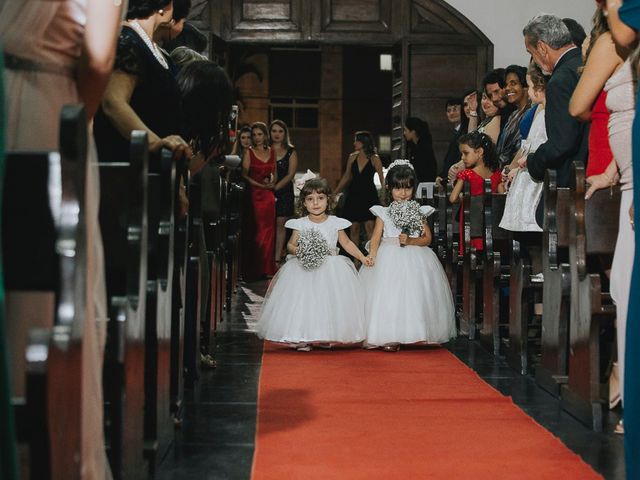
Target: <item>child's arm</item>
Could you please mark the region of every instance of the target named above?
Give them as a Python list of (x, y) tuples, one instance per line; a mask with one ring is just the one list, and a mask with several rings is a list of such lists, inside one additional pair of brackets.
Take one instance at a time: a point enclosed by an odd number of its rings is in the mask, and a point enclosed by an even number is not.
[(297, 249), (299, 237), (299, 231), (294, 229), (289, 240), (287, 244), (287, 252), (292, 255), (296, 255), (297, 253)]
[(504, 182), (503, 184), (502, 182), (498, 184), (497, 189), (497, 193), (504, 193), (506, 192), (506, 188)]
[[(406, 236), (404, 243), (405, 245), (420, 246), (430, 246), (432, 239), (432, 235), (429, 226), (425, 220), (423, 223), (423, 232), (421, 236), (414, 238)], [(401, 234), (402, 236), (407, 234)]]
[(359, 249), (349, 238), (343, 230), (338, 231), (338, 241), (344, 250), (352, 256), (360, 261), (364, 264), (368, 265), (371, 261), (365, 257)]
[(368, 259), (369, 259), (372, 267), (375, 263), (376, 259), (384, 228), (384, 224), (382, 220), (378, 217), (376, 220), (370, 243)]
[(452, 192), (448, 200), (452, 203), (458, 203), (460, 200), (460, 195), (462, 191), (464, 183), (463, 179), (458, 179), (455, 184), (453, 188)]

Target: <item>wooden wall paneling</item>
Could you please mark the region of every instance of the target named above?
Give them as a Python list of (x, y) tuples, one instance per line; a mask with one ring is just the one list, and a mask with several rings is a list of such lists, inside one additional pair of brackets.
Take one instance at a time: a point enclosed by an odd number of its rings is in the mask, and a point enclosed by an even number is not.
[(451, 126), (446, 119), (445, 110), (446, 99), (450, 97), (458, 97), (463, 95), (465, 91), (476, 88), (485, 72), (485, 68), (480, 65), (483, 61), (478, 54), (477, 47), (473, 46), (432, 45), (410, 44), (408, 53), (410, 60), (409, 86), (410, 108), (410, 115), (422, 118), (428, 122), (431, 130), (436, 158), (441, 161), (446, 151), (451, 133)]
[(267, 40), (273, 42), (279, 41), (302, 40), (308, 38), (308, 2), (301, 0), (225, 0), (226, 6), (220, 12), (228, 17), (220, 25), (223, 34), (227, 32), (227, 38), (232, 41), (237, 40)]

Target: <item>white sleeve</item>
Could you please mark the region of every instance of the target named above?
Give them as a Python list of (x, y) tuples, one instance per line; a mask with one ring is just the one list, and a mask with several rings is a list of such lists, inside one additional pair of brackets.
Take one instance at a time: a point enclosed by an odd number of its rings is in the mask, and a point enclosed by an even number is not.
[(435, 212), (435, 208), (431, 206), (425, 206), (420, 206), (419, 208), (421, 213), (426, 217), (428, 217)]
[(302, 230), (303, 225), (302, 224), (302, 219), (289, 219), (285, 224), (285, 228), (291, 229), (294, 230)]
[(351, 222), (343, 218), (338, 217), (334, 217), (334, 221), (335, 227), (339, 230), (343, 230), (350, 227), (352, 224)]
[(369, 208), (370, 212), (377, 217), (382, 218), (384, 217), (385, 207), (384, 207), (380, 205), (375, 205)]

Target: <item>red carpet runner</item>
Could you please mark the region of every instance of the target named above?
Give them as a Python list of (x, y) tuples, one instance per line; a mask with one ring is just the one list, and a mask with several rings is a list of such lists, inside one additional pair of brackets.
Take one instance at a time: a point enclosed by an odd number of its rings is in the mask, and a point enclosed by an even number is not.
[(513, 404), (510, 398), (500, 395), (445, 349), (401, 351), (397, 353), (358, 350), (298, 352), (266, 343), (259, 389), (258, 422), (252, 480), (275, 479), (349, 479), (492, 479), (580, 479), (601, 478), (583, 461)]

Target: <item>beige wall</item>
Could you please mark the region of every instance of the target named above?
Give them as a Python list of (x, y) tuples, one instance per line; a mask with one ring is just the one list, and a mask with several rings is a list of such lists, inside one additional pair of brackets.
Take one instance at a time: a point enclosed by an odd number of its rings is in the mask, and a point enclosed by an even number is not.
[(537, 14), (542, 12), (575, 19), (589, 32), (591, 23), (591, 18), (595, 10), (595, 2), (591, 0), (447, 0), (449, 4), (455, 8), (478, 27), (494, 44), (494, 66), (499, 67), (505, 67), (511, 64), (526, 65), (529, 57), (525, 50), (521, 31), (528, 21)]

